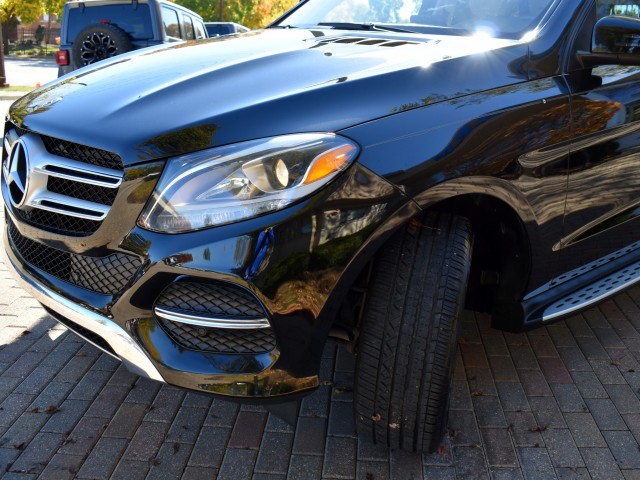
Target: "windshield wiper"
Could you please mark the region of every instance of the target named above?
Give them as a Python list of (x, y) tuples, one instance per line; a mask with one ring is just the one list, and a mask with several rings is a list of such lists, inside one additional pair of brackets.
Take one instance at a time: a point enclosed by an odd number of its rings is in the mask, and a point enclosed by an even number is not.
[(335, 29), (348, 30), (380, 31), (406, 33), (417, 33), (411, 30), (385, 25), (373, 23), (340, 22), (323, 22), (316, 25), (330, 27)]

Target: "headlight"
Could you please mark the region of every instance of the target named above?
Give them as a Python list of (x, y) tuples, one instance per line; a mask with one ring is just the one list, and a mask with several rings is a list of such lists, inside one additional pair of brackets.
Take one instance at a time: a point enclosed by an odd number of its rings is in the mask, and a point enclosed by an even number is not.
[(347, 168), (357, 156), (358, 148), (352, 141), (333, 134), (294, 134), (239, 143), (170, 159), (167, 164), (153, 194), (137, 222), (142, 228), (171, 234), (231, 223), (281, 209), (308, 196), (325, 185), (338, 174)]

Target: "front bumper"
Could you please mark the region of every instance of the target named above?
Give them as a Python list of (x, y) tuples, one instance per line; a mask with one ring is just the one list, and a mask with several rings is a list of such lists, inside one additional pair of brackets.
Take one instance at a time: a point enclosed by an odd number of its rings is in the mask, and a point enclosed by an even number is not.
[[(164, 235), (136, 228), (107, 244), (91, 245), (92, 235), (80, 242), (35, 230), (16, 217), (10, 204), (6, 206), (7, 221), (22, 235), (49, 248), (59, 248), (79, 256), (98, 252), (98, 256), (116, 252), (139, 256), (142, 266), (123, 290), (114, 295), (99, 295), (50, 275), (24, 259), (13, 243), (7, 227), (4, 241), (8, 265), (21, 284), (57, 319), (84, 338), (123, 361), (130, 370), (142, 376), (198, 391), (251, 400), (282, 402), (284, 397), (309, 393), (319, 385), (318, 374), (323, 347), (342, 300), (354, 278), (383, 240), (393, 229), (416, 213), (416, 206), (373, 173), (356, 164), (337, 181), (315, 197), (283, 211), (225, 227), (178, 235)], [(263, 307), (276, 339), (276, 348), (260, 353), (215, 353), (199, 351), (177, 344), (156, 314), (157, 300), (167, 287), (182, 282), (220, 282), (251, 292)], [(258, 248), (260, 233), (272, 228), (274, 241), (265, 249)], [(102, 239), (104, 231), (98, 230), (94, 237)]]

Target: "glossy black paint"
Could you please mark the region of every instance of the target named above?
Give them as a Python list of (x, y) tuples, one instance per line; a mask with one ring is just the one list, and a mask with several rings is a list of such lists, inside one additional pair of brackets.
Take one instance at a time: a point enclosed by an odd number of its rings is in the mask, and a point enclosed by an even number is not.
[[(169, 383), (226, 395), (274, 398), (315, 388), (323, 344), (348, 289), (389, 235), (425, 208), (447, 209), (470, 217), (477, 234), (472, 279), (472, 302), (493, 311), (495, 324), (515, 331), (541, 324), (542, 303), (529, 308), (524, 300), (528, 294), (560, 274), (638, 240), (640, 205), (640, 176), (635, 165), (640, 144), (640, 70), (633, 66), (591, 67), (589, 49), (596, 17), (594, 2), (561, 0), (537, 36), (528, 41), (478, 39), (379, 32), (288, 29), (271, 29), (194, 44), (183, 44), (120, 56), (92, 70), (82, 69), (23, 98), (12, 107), (9, 120), (22, 128), (119, 153), (127, 166), (126, 195), (120, 194), (112, 210), (124, 214), (82, 241), (40, 231), (16, 221), (9, 205), (7, 211), (23, 234), (57, 248), (97, 255), (112, 251), (134, 252), (144, 260), (144, 267), (120, 298), (100, 298), (23, 265), (33, 277), (78, 302), (112, 317), (138, 339)], [(355, 165), (316, 195), (284, 210), (234, 224), (180, 235), (149, 232), (134, 224), (168, 157), (226, 144), (273, 135), (331, 130), (354, 140), (362, 149)], [(253, 292), (266, 307), (280, 349), (264, 355), (206, 355), (177, 348), (157, 325), (152, 313), (155, 297), (177, 278), (232, 282)], [(257, 237), (267, 228), (274, 228), (274, 249), (255, 269)], [(345, 36), (357, 39), (391, 39), (411, 42), (391, 48), (334, 41)]]

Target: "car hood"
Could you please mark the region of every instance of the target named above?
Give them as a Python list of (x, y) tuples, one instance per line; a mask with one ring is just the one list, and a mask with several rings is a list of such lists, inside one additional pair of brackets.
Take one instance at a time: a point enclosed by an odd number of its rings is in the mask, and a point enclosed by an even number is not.
[(381, 32), (338, 32), (334, 30), (269, 29), (236, 36), (157, 47), (119, 56), (95, 66), (77, 70), (27, 95), (14, 104), (10, 112), (13, 122), (28, 130), (120, 153), (126, 165), (250, 139), (297, 132), (333, 131), (451, 98), (526, 80), (522, 67), (527, 53), (526, 45), (511, 40), (473, 39), (467, 37), (412, 35)]

